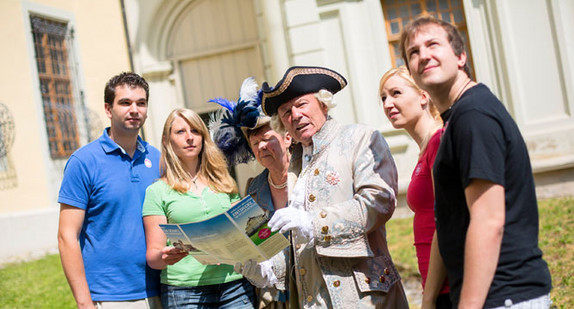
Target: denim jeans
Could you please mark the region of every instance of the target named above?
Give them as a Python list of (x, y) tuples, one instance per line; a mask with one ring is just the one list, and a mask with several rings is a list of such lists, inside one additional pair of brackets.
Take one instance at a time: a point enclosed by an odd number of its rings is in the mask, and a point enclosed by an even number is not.
[(504, 306), (497, 307), (491, 309), (549, 309), (552, 302), (548, 293), (546, 295), (517, 303), (513, 303), (512, 299), (507, 299)]
[(217, 308), (226, 309), (232, 309), (236, 308), (243, 309), (253, 309), (256, 297), (253, 286), (245, 279), (242, 279), (222, 284), (192, 287), (181, 287), (161, 284), (161, 300), (163, 309), (179, 309), (188, 308), (213, 309)]

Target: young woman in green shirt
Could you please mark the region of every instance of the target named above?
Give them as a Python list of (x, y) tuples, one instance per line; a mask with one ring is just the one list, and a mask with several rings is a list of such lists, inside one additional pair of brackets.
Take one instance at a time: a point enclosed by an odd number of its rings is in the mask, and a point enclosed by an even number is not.
[(150, 267), (162, 270), (161, 277), (162, 289), (161, 298), (164, 309), (173, 308), (197, 308), (201, 307), (218, 308), (252, 308), (255, 298), (253, 286), (239, 274), (235, 273), (232, 265), (203, 265), (185, 252), (170, 245), (158, 224), (181, 223), (204, 220), (219, 214), (230, 208), (232, 203), (240, 199), (235, 181), (228, 173), (225, 159), (210, 137), (207, 128), (197, 113), (188, 109), (176, 109), (170, 113), (164, 126), (162, 137), (161, 178), (147, 189), (143, 210), (143, 217), (146, 235), (147, 251), (147, 261)]

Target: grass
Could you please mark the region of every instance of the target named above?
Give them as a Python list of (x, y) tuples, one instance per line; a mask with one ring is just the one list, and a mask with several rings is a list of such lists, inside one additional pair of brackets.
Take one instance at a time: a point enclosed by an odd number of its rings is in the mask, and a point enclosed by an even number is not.
[(76, 305), (65, 277), (60, 262), (59, 255), (49, 255), (41, 259), (30, 262), (9, 265), (3, 269), (0, 269), (0, 309), (9, 308), (13, 309), (28, 308), (52, 308), (57, 309), (71, 308), (76, 308)]
[(412, 224), (412, 218), (391, 219), (386, 226), (389, 251), (391, 252), (392, 258), (403, 280), (421, 280), (421, 276), (419, 274), (415, 248), (413, 244), (414, 242)]
[[(0, 269), (0, 309), (9, 308), (13, 309), (26, 308), (76, 308), (75, 303), (62, 270), (58, 255), (48, 255), (42, 259), (30, 262), (7, 265), (4, 269)], [(555, 307), (561, 309), (574, 308), (574, 197), (566, 198), (545, 200), (540, 202), (540, 246), (544, 253), (544, 259), (548, 262), (553, 280), (553, 288), (551, 295)], [(394, 219), (387, 224), (387, 234), (390, 251), (404, 282), (411, 281), (420, 281), (413, 242), (412, 229), (412, 218)], [(415, 304), (412, 309), (417, 308)]]
[(551, 298), (556, 306), (561, 309), (574, 308), (574, 197), (569, 198), (545, 200), (541, 203), (540, 212), (540, 237), (539, 244), (544, 253), (544, 258), (549, 266), (552, 277), (553, 287), (551, 294)]
[[(544, 254), (543, 258), (548, 263), (552, 277), (553, 288), (551, 292), (551, 298), (553, 302), (553, 308), (565, 309), (574, 307), (574, 197), (544, 200), (539, 202), (540, 226), (540, 233), (539, 244)], [(387, 223), (387, 234), (389, 249), (404, 282), (415, 280), (420, 281), (413, 242), (412, 227), (412, 217), (403, 219), (394, 219)], [(415, 304), (411, 309), (418, 308)]]

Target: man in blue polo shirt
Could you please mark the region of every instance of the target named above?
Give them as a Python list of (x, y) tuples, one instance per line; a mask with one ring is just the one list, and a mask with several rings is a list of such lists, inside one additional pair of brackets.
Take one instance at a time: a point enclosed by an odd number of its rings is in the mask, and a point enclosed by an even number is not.
[(101, 137), (76, 151), (69, 159), (66, 165), (58, 201), (61, 205), (58, 238), (62, 265), (76, 302), (79, 308), (111, 308), (115, 307), (144, 308), (161, 308), (159, 300), (159, 272), (150, 269), (146, 263), (146, 244), (141, 214), (146, 187), (159, 177), (159, 151), (142, 140), (137, 134), (147, 118), (149, 86), (143, 78), (134, 73), (122, 73), (111, 78), (105, 86), (105, 111), (112, 125), (105, 129)]

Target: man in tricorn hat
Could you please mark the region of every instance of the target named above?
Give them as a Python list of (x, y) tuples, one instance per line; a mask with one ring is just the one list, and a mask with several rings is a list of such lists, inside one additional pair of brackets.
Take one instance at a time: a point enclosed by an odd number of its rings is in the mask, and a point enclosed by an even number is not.
[(344, 77), (332, 70), (320, 67), (291, 67), (273, 89), (263, 83), (262, 108), (267, 115), (272, 116), (272, 125), (276, 131), (287, 131), (298, 144), (294, 146), (288, 177), (288, 207), (277, 210), (269, 223), (273, 230), (291, 231), (292, 252), (294, 276), (290, 290), (290, 305), (318, 308), (365, 308), (369, 307), (401, 309), (408, 306), (399, 275), (394, 266), (387, 247), (385, 225), (392, 215), (396, 204), (397, 182), (397, 172), (387, 144), (379, 132), (361, 125), (342, 126), (328, 116), (328, 110), (334, 106), (332, 95), (345, 87), (347, 83)]

